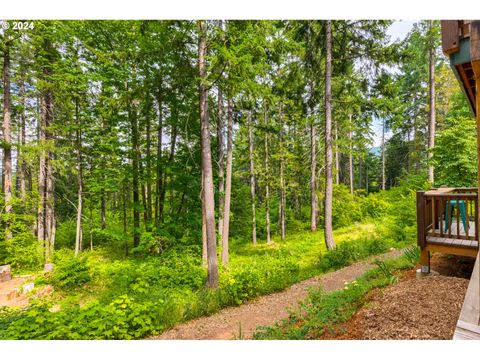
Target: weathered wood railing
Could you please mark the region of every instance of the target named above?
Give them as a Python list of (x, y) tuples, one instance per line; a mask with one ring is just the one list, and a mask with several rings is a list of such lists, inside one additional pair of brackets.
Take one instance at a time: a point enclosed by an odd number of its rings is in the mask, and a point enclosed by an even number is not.
[(433, 242), (439, 244), (454, 246), (478, 247), (478, 188), (441, 188), (433, 190), (417, 192), (417, 217), (418, 245), (423, 248), (427, 242)]

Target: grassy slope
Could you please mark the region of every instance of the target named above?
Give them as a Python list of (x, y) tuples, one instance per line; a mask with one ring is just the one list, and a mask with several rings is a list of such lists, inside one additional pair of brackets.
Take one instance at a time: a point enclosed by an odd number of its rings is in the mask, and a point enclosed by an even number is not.
[[(232, 240), (229, 269), (220, 269), (220, 289), (216, 291), (205, 291), (203, 287), (206, 273), (200, 265), (198, 248), (175, 249), (161, 257), (149, 257), (142, 259), (124, 258), (105, 249), (98, 249), (83, 256), (83, 266), (75, 261), (64, 269), (70, 280), (74, 273), (82, 284), (71, 284), (67, 286), (57, 280), (54, 296), (45, 304), (37, 304), (25, 312), (0, 318), (0, 338), (63, 338), (83, 339), (106, 338), (138, 338), (161, 332), (179, 322), (213, 313), (226, 306), (239, 304), (257, 296), (281, 290), (297, 281), (343, 266), (356, 259), (370, 255), (372, 250), (360, 253), (355, 259), (345, 260), (345, 253), (352, 253), (351, 248), (346, 248), (331, 260), (333, 266), (321, 269), (321, 253), (326, 253), (322, 230), (315, 233), (307, 231), (289, 235), (283, 242), (274, 236), (272, 245), (260, 244), (256, 246), (236, 240)], [(368, 240), (382, 241), (381, 251), (402, 244), (383, 240), (380, 234), (383, 221), (378, 220), (374, 223), (358, 223), (335, 231), (334, 235), (340, 251), (344, 242)], [(71, 252), (59, 252), (59, 273), (62, 263), (72, 263)], [(59, 303), (62, 310), (55, 314), (46, 310)], [(38, 284), (52, 281), (39, 279)], [(339, 264), (334, 262), (336, 258), (343, 259)], [(4, 329), (10, 329), (2, 334), (2, 320)], [(46, 324), (50, 324), (54, 331), (50, 331)], [(87, 280), (80, 278), (82, 274), (87, 276)], [(105, 331), (104, 326), (111, 330)]]
[[(225, 275), (226, 272), (233, 273), (248, 267), (256, 268), (271, 259), (281, 259), (293, 261), (299, 266), (299, 281), (319, 274), (323, 271), (319, 270), (320, 253), (326, 253), (323, 231), (321, 229), (315, 233), (308, 231), (287, 235), (284, 242), (277, 236), (273, 236), (271, 245), (259, 243), (255, 246), (235, 238), (230, 246), (230, 261), (228, 270), (220, 269), (220, 276)], [(131, 267), (136, 267), (147, 261), (152, 261), (152, 259), (124, 259), (121, 254), (112, 254), (110, 250), (100, 248), (88, 255), (87, 260), (90, 273), (96, 274), (88, 284), (74, 289), (59, 289), (55, 293), (54, 300), (60, 302), (85, 304), (108, 295), (117, 284), (112, 284), (110, 277), (111, 271), (126, 271)], [(359, 223), (333, 231), (334, 232), (335, 243), (340, 244), (345, 241), (354, 241), (374, 238), (378, 236), (377, 223)], [(389, 245), (396, 246), (393, 242)]]

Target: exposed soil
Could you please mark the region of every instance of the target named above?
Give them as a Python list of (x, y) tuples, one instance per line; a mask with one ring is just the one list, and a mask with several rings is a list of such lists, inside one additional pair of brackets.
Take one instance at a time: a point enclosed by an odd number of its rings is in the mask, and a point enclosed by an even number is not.
[[(334, 272), (300, 282), (281, 292), (261, 297), (246, 303), (238, 307), (230, 307), (208, 317), (202, 317), (177, 326), (152, 339), (186, 339), (193, 340), (208, 339), (223, 340), (239, 338), (241, 329), (243, 339), (251, 339), (258, 326), (268, 326), (287, 317), (290, 311), (297, 307), (299, 302), (307, 296), (309, 288), (317, 288), (321, 286), (327, 291), (337, 290), (344, 287), (344, 282), (353, 280), (374, 266), (369, 260), (357, 263)], [(401, 254), (401, 250), (393, 250), (376, 258), (383, 259), (397, 257)]]
[[(13, 307), (24, 307), (28, 305), (28, 297), (26, 294), (22, 294), (22, 285), (28, 281), (28, 276), (23, 276), (21, 277), (15, 277), (8, 281), (0, 282), (0, 307), (4, 306)], [(17, 290), (17, 294), (12, 294)]]
[(385, 340), (394, 339), (452, 339), (468, 284), (475, 259), (443, 254), (434, 254), (431, 260), (431, 269), (439, 273), (420, 278), (416, 278), (415, 270), (403, 271), (401, 281), (382, 289), (376, 289), (368, 294), (365, 306), (348, 321), (331, 329), (324, 334), (320, 339), (381, 339)]

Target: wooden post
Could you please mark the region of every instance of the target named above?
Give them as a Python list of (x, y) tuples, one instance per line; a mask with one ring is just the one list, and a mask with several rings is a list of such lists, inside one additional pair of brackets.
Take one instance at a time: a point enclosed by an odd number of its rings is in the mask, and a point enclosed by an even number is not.
[(421, 272), (425, 274), (430, 272), (430, 252), (427, 250), (426, 245), (425, 220), (425, 191), (417, 191), (417, 243), (421, 250), (420, 258)]
[(426, 247), (421, 249), (420, 259), (421, 271), (422, 274), (426, 274), (430, 273), (430, 251), (428, 251)]
[(455, 53), (459, 51), (459, 31), (458, 26), (459, 20), (441, 20), (442, 38), (442, 46), (443, 52), (447, 54), (451, 54)]
[(420, 248), (426, 247), (425, 246), (425, 195), (425, 191), (417, 191), (416, 199), (417, 207), (417, 243)]
[[(475, 78), (475, 83), (476, 87), (475, 94), (476, 92), (475, 101), (475, 109), (477, 133), (477, 170), (480, 170), (480, 20), (475, 20), (470, 25), (470, 53), (472, 66)], [(477, 171), (478, 175), (477, 176), (478, 188), (480, 188), (480, 171)], [(477, 212), (477, 225), (480, 224), (480, 211)], [(480, 200), (480, 191), (477, 190), (477, 205)], [(479, 268), (479, 272), (478, 276), (479, 282), (479, 292), (480, 290), (480, 265)], [(478, 294), (478, 307), (480, 310), (480, 294)], [(476, 229), (476, 234), (478, 234), (478, 229)], [(478, 204), (476, 209), (478, 210)]]

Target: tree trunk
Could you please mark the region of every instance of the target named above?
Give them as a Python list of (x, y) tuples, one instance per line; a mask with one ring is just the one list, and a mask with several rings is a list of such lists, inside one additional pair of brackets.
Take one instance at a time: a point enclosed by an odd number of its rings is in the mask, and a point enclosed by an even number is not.
[(368, 161), (366, 161), (365, 165), (366, 169), (365, 181), (366, 181), (365, 183), (366, 193), (368, 197), (369, 191), (369, 172)]
[(207, 49), (206, 44), (206, 21), (198, 21), (199, 32), (198, 55), (199, 77), (199, 102), (201, 130), (201, 154), (204, 186), (203, 201), (205, 209), (205, 217), (204, 222), (206, 227), (207, 239), (208, 274), (206, 287), (210, 288), (218, 288), (218, 271), (216, 245), (215, 212), (212, 164), (208, 111), (208, 90), (205, 84), (206, 76), (206, 53)]
[(151, 232), (152, 218), (152, 183), (151, 160), (151, 129), (150, 112), (147, 112), (146, 125), (146, 201), (147, 209), (146, 213), (147, 217), (146, 221), (146, 230)]
[[(264, 112), (265, 134), (264, 144), (265, 148), (265, 156), (264, 160), (265, 166), (265, 210), (266, 240), (267, 244), (270, 244), (271, 240), (270, 227), (270, 214), (269, 201), (270, 193), (269, 182), (270, 178), (269, 171), (269, 159), (268, 136), (268, 121), (266, 104), (264, 104)], [(264, 101), (265, 103), (265, 98)]]
[(157, 151), (156, 174), (156, 188), (155, 211), (155, 226), (159, 227), (161, 220), (162, 214), (160, 210), (161, 206), (160, 202), (164, 184), (163, 183), (162, 153), (163, 129), (163, 105), (161, 99), (160, 88), (158, 97), (157, 95), (158, 111), (159, 111), (158, 116), (157, 141)]
[[(128, 251), (127, 230), (127, 208), (126, 204), (127, 200), (127, 193), (126, 182), (124, 179), (123, 190), (122, 202), (123, 212), (123, 231), (125, 239), (125, 256), (128, 256)], [(91, 213), (92, 209), (92, 205), (90, 205), (90, 225), (92, 222), (92, 215)]]
[(132, 135), (131, 136), (132, 146), (131, 150), (132, 168), (133, 203), (133, 220), (134, 224), (133, 235), (133, 246), (135, 247), (139, 245), (140, 237), (140, 215), (139, 210), (140, 206), (139, 189), (139, 146), (138, 125), (135, 104), (133, 109), (130, 107), (132, 106), (129, 92), (128, 83), (126, 83), (128, 115), (130, 119)]
[(223, 122), (223, 103), (222, 92), (221, 88), (218, 88), (218, 106), (217, 129), (218, 160), (219, 195), (218, 214), (218, 231), (220, 238), (220, 242), (223, 235), (223, 214), (225, 198), (224, 197), (225, 186), (224, 171), (224, 155)]
[(204, 202), (205, 204), (204, 197), (204, 179), (203, 172), (202, 170), (201, 189), (200, 197), (202, 209), (202, 266), (205, 268), (209, 267), (208, 266), (208, 248), (207, 237), (206, 218), (205, 209)]
[(382, 190), (385, 190), (386, 186), (386, 171), (385, 167), (386, 163), (385, 144), (385, 125), (386, 127), (385, 119), (383, 119), (382, 124), (382, 132), (381, 149), (382, 155), (381, 153), (382, 161)]
[[(89, 236), (90, 250), (93, 251), (93, 204), (92, 197), (90, 194), (89, 201)], [(124, 232), (126, 232), (125, 228), (126, 226), (126, 218), (124, 220)], [(124, 206), (124, 212), (125, 218), (126, 216), (126, 209)], [(124, 193), (123, 197), (125, 200), (126, 193)]]
[(145, 229), (145, 231), (149, 232), (148, 217), (148, 203), (146, 189), (145, 180), (145, 176), (143, 164), (141, 157), (139, 157), (139, 171), (141, 182), (140, 188), (141, 190), (141, 198), (143, 209), (143, 217)]
[(353, 194), (354, 192), (354, 175), (353, 154), (353, 146), (352, 142), (353, 137), (352, 132), (352, 116), (353, 115), (349, 114), (349, 127), (350, 125), (349, 133), (348, 138), (349, 136), (349, 177), (350, 193)]
[(227, 130), (227, 151), (226, 170), (225, 199), (223, 221), (222, 248), (222, 262), (227, 265), (228, 262), (228, 251), (229, 233), (230, 211), (231, 196), (232, 180), (232, 172), (233, 150), (233, 116), (232, 101), (230, 96), (228, 96), (227, 105), (227, 115), (228, 119)]
[[(429, 114), (429, 125), (428, 148), (428, 181), (433, 184), (434, 182), (434, 169), (433, 165), (431, 161), (433, 155), (432, 151), (434, 147), (435, 143), (436, 122), (435, 105), (435, 48), (430, 43), (429, 50), (429, 101), (430, 105)], [(429, 19), (429, 27), (431, 31), (433, 25), (433, 21)]]
[(45, 247), (45, 206), (46, 208), (45, 200), (46, 178), (46, 148), (45, 123), (46, 119), (45, 100), (45, 94), (42, 94), (41, 101), (41, 113), (40, 120), (38, 124), (38, 140), (40, 148), (39, 164), (38, 179), (38, 188), (39, 198), (37, 212), (37, 237), (42, 246)]
[(317, 230), (317, 219), (318, 203), (318, 199), (316, 191), (316, 132), (316, 128), (312, 117), (312, 119), (310, 126), (311, 153), (311, 175), (310, 180), (311, 202), (311, 231), (314, 232)]
[(279, 134), (280, 154), (280, 169), (279, 180), (280, 184), (279, 188), (280, 192), (279, 200), (279, 228), (281, 240), (285, 239), (286, 230), (285, 207), (286, 203), (285, 198), (285, 180), (284, 173), (285, 163), (284, 154), (283, 133), (284, 129), (283, 118), (283, 104), (280, 104), (280, 118), (281, 126)]
[(413, 149), (415, 164), (415, 174), (419, 174), (421, 166), (420, 151), (420, 144), (422, 140), (423, 136), (420, 131), (419, 127), (416, 121), (415, 120), (414, 126), (414, 130)]
[(78, 172), (77, 176), (78, 180), (78, 186), (77, 197), (78, 201), (77, 210), (76, 236), (75, 249), (75, 256), (77, 256), (81, 248), (83, 241), (82, 226), (83, 204), (83, 178), (82, 155), (82, 138), (81, 127), (79, 116), (79, 108), (78, 99), (76, 99), (75, 109), (77, 126), (76, 133), (77, 159), (77, 168)]
[(332, 200), (333, 194), (332, 171), (332, 139), (331, 128), (332, 124), (331, 113), (331, 88), (332, 66), (332, 44), (331, 21), (327, 19), (326, 24), (326, 58), (325, 81), (325, 149), (326, 163), (325, 204), (324, 208), (325, 214), (325, 225), (324, 229), (326, 246), (329, 250), (335, 247), (333, 236), (332, 223)]
[[(172, 186), (173, 177), (172, 174), (168, 174), (168, 171), (165, 171), (163, 175), (163, 186), (162, 191), (160, 195), (160, 221), (163, 222), (164, 218), (164, 212), (165, 196), (167, 188), (167, 174), (170, 181), (169, 185)], [(171, 131), (170, 152), (168, 161), (169, 169), (173, 163), (175, 151), (177, 136), (177, 127), (176, 122), (173, 122)], [(170, 189), (171, 198), (173, 189)], [(170, 199), (170, 205), (172, 205), (172, 199)]]
[(183, 209), (184, 203), (185, 205), (185, 200), (186, 196), (185, 189), (182, 191), (181, 200), (180, 198), (180, 203), (177, 210), (177, 215), (181, 214), (181, 213)]
[[(103, 231), (106, 227), (106, 205), (105, 190), (102, 186), (101, 193), (101, 228)], [(102, 177), (104, 177), (103, 174)]]
[[(106, 168), (105, 156), (102, 154), (100, 158), (101, 170), (101, 188), (100, 192), (101, 198), (100, 197), (101, 203), (101, 228), (103, 231), (106, 227), (106, 198), (105, 189), (104, 187), (106, 182), (104, 169)], [(105, 123), (103, 118), (102, 116), (101, 126), (101, 130), (102, 134), (105, 134)], [(130, 110), (128, 113), (130, 114)]]
[(11, 142), (11, 115), (10, 82), (10, 52), (9, 45), (5, 43), (3, 58), (3, 83), (4, 87), (3, 96), (3, 142), (2, 146), (3, 150), (2, 168), (3, 180), (3, 187), (5, 208), (4, 211), (7, 216), (5, 235), (5, 239), (10, 239), (12, 235), (10, 229), (10, 220), (7, 215), (12, 214), (12, 175)]
[(19, 82), (19, 89), (20, 111), (20, 115), (19, 144), (19, 149), (17, 154), (19, 186), (20, 199), (21, 199), (23, 205), (25, 205), (26, 197), (26, 164), (23, 156), (23, 152), (26, 144), (26, 134), (25, 129), (26, 125), (25, 108), (25, 83), (23, 79), (25, 75), (22, 71), (21, 76), (22, 78)]
[[(39, 125), (39, 136), (40, 152), (38, 181), (39, 191), (39, 203), (37, 215), (37, 233), (38, 239), (44, 247), (45, 255), (45, 261), (49, 262), (53, 253), (53, 239), (55, 223), (53, 210), (54, 206), (53, 185), (53, 173), (51, 163), (53, 156), (52, 152), (47, 150), (47, 143), (53, 139), (50, 128), (53, 121), (53, 96), (50, 84), (51, 70), (49, 66), (51, 63), (43, 67), (43, 79), (48, 85), (41, 89), (41, 111)], [(44, 39), (43, 48), (48, 55), (52, 50), (52, 44), (48, 39)]]
[(256, 221), (255, 200), (256, 202), (255, 195), (255, 185), (254, 162), (254, 146), (252, 117), (251, 110), (248, 113), (248, 122), (249, 144), (249, 156), (250, 174), (249, 172), (250, 184), (251, 205), (252, 213), (252, 240), (254, 246), (257, 242), (256, 235)]
[(340, 183), (340, 154), (338, 140), (338, 122), (336, 122), (335, 131), (335, 144), (336, 142), (335, 151), (335, 161), (336, 179), (336, 184), (339, 185)]
[[(49, 262), (52, 260), (53, 255), (53, 251), (55, 228), (54, 205), (54, 182), (52, 162), (53, 158), (53, 154), (49, 151), (47, 154), (46, 171), (46, 204), (45, 221), (46, 243), (46, 261)], [(49, 117), (48, 124), (50, 124), (53, 118), (53, 112), (51, 98), (48, 109)], [(52, 134), (48, 129), (46, 133), (47, 140), (49, 143), (52, 139)]]
[(361, 189), (362, 187), (362, 168), (363, 162), (361, 158), (359, 158), (358, 161), (358, 188)]

